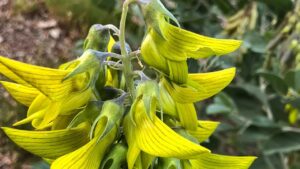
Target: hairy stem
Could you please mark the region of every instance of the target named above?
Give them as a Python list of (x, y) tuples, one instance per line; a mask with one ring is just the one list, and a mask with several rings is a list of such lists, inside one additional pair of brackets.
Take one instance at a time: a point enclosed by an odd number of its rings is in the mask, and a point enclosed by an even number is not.
[(126, 45), (125, 36), (125, 31), (126, 19), (128, 11), (128, 7), (131, 2), (133, 2), (133, 0), (125, 0), (123, 4), (123, 8), (122, 13), (120, 24), (120, 42), (121, 50), (122, 60), (124, 67), (123, 69), (125, 77), (126, 85), (131, 97), (131, 99), (133, 99), (135, 98), (135, 94), (133, 76), (133, 69), (131, 61), (131, 57), (130, 59), (128, 52), (127, 54), (125, 43)]

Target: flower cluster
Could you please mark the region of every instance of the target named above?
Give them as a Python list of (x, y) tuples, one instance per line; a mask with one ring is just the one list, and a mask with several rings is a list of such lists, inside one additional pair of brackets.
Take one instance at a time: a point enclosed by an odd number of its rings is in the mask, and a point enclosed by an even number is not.
[[(245, 169), (249, 167), (255, 158), (250, 156), (243, 157), (212, 154), (209, 149), (201, 146), (202, 142), (207, 140), (217, 127), (219, 122), (198, 120), (194, 103), (210, 97), (218, 93), (231, 82), (235, 74), (235, 68), (206, 73), (189, 74), (186, 59), (191, 58), (197, 59), (216, 55), (218, 56), (232, 52), (240, 46), (241, 42), (236, 40), (215, 39), (196, 34), (172, 25), (170, 19), (177, 23), (176, 19), (163, 6), (159, 0), (144, 1), (143, 8), (148, 30), (141, 47), (141, 57), (147, 66), (153, 67), (160, 75), (155, 79), (150, 79), (139, 70), (133, 71), (142, 77), (128, 76), (134, 79), (128, 79), (122, 70), (125, 65), (122, 59), (131, 56), (128, 49), (128, 55), (124, 56), (117, 54), (116, 49), (120, 46), (110, 34), (111, 25), (92, 25), (84, 44), (84, 52), (79, 58), (61, 65), (58, 69), (54, 69), (26, 64), (0, 56), (0, 73), (14, 82), (0, 81), (4, 88), (19, 102), (28, 107), (26, 118), (15, 123), (14, 126), (31, 123), (33, 130), (23, 130), (6, 127), (2, 128), (11, 140), (24, 149), (46, 160), (53, 169), (63, 169), (68, 168), (77, 169), (119, 168), (140, 169), (146, 169), (150, 167), (166, 169), (170, 168), (199, 169)], [(128, 95), (124, 80), (131, 80), (135, 80), (135, 95)]]

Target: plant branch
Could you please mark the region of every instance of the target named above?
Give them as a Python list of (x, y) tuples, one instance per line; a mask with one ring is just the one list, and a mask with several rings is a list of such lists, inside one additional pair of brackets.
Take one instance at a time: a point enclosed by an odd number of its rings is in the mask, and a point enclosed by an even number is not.
[(133, 77), (133, 69), (131, 61), (131, 59), (128, 54), (126, 50), (125, 31), (126, 19), (128, 11), (128, 7), (130, 3), (134, 1), (135, 0), (125, 0), (123, 4), (123, 8), (121, 17), (120, 26), (120, 44), (121, 48), (122, 62), (124, 66), (124, 68), (123, 69), (126, 83), (127, 89), (130, 95), (132, 100), (135, 98), (135, 91)]

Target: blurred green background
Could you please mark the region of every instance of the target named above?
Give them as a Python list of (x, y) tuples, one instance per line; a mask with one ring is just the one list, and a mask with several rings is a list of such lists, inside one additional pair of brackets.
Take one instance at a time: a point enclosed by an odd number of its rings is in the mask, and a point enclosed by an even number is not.
[[(214, 153), (237, 155), (255, 155), (259, 157), (251, 168), (256, 169), (300, 169), (300, 113), (300, 0), (168, 0), (162, 0), (166, 7), (176, 16), (182, 27), (194, 32), (213, 37), (243, 39), (243, 45), (238, 51), (227, 56), (215, 57), (203, 60), (188, 60), (190, 72), (206, 72), (223, 69), (229, 67), (237, 67), (237, 75), (229, 87), (215, 97), (196, 104), (201, 119), (208, 119), (223, 122), (206, 144)], [(89, 27), (95, 23), (118, 25), (121, 13), (122, 0), (1, 0), (0, 5), (0, 54), (26, 62), (47, 66), (54, 66), (80, 55), (82, 43)], [(13, 168), (47, 168), (47, 166), (37, 158), (21, 150), (15, 146), (0, 132), (0, 169)], [(24, 116), (26, 109), (15, 102), (4, 90), (0, 87), (0, 126), (8, 126)], [(133, 49), (138, 49), (145, 32), (143, 17), (138, 5), (131, 5), (127, 25), (127, 40)]]

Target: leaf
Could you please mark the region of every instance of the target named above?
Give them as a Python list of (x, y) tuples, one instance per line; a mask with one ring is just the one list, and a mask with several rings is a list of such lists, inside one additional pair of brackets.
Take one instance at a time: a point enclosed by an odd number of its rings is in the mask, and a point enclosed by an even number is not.
[(224, 92), (220, 92), (215, 98), (214, 96), (214, 103), (209, 105), (206, 110), (209, 115), (223, 114), (227, 114), (234, 113), (238, 112), (238, 109), (235, 103), (231, 97), (225, 93)]
[(288, 72), (287, 72), (284, 78), (285, 82), (291, 87), (295, 89), (296, 91), (300, 91), (300, 70), (292, 70)]
[(232, 113), (232, 109), (231, 109), (228, 107), (224, 105), (218, 104), (211, 104), (207, 107), (206, 112), (209, 115), (227, 114), (228, 114)]
[(246, 47), (251, 49), (253, 51), (259, 53), (265, 53), (266, 51), (266, 47), (267, 43), (266, 41), (259, 33), (255, 32), (250, 32), (246, 33), (244, 40), (244, 46), (246, 46)]
[(263, 150), (266, 154), (283, 153), (289, 153), (291, 152), (300, 150), (300, 133), (298, 132), (282, 132), (280, 133), (275, 135), (266, 142), (263, 145)]
[(246, 143), (254, 143), (263, 141), (267, 141), (271, 139), (272, 136), (277, 133), (281, 131), (280, 130), (279, 128), (269, 128), (259, 127), (252, 125), (251, 125), (240, 135), (239, 136), (239, 141)]
[(13, 141), (19, 146), (28, 151), (40, 157), (53, 159), (71, 152), (77, 149), (83, 145), (88, 141), (88, 134), (89, 128), (86, 124), (82, 124), (75, 128), (61, 130), (45, 131), (33, 131), (21, 130), (10, 128), (4, 127), (2, 128), (9, 138)]
[(244, 84), (238, 84), (237, 86), (241, 88), (247, 92), (251, 95), (253, 96), (263, 104), (269, 106), (268, 101), (267, 95), (260, 90), (257, 86), (250, 84), (242, 83)]
[(288, 89), (288, 87), (284, 80), (279, 76), (275, 74), (269, 72), (259, 71), (256, 73), (261, 76), (267, 81), (268, 81), (271, 86), (278, 92), (283, 95), (285, 95), (287, 93)]

